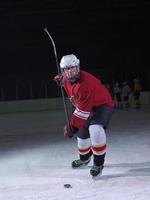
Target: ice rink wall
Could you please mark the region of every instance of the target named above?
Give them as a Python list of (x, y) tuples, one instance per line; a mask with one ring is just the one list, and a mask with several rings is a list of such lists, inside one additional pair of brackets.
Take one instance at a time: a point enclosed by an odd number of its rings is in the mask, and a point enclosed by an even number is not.
[[(62, 98), (49, 98), (45, 99), (33, 99), (29, 100), (11, 101), (1, 101), (0, 104), (0, 113), (18, 112), (29, 112), (38, 111), (51, 110), (63, 109), (63, 103)], [(141, 93), (141, 105), (150, 105), (150, 91), (144, 91), (142, 92)], [(66, 99), (66, 105), (69, 111), (70, 109), (71, 111), (72, 107), (68, 99)], [(130, 101), (131, 107), (134, 106), (134, 100), (132, 94), (130, 97)]]

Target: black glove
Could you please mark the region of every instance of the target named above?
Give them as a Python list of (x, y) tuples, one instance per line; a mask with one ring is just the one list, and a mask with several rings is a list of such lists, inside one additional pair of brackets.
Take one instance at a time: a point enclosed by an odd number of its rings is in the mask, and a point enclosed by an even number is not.
[(63, 130), (64, 132), (64, 137), (67, 138), (72, 138), (74, 134), (78, 131), (78, 128), (74, 127), (69, 123), (66, 125), (65, 125)]

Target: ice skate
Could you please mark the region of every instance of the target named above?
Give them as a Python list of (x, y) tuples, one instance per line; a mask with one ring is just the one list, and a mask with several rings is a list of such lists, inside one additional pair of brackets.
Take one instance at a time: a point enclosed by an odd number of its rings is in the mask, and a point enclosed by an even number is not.
[(103, 166), (104, 165), (98, 166), (94, 164), (90, 171), (91, 176), (94, 178), (98, 177), (102, 174)]
[(75, 160), (72, 162), (72, 168), (80, 168), (86, 166), (90, 161), (90, 157), (88, 160), (82, 161), (81, 159)]

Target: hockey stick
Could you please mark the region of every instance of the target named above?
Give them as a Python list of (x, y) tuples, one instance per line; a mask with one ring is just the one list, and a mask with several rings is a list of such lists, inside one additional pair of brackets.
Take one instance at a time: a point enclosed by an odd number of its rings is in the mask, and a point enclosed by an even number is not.
[[(61, 73), (59, 66), (58, 61), (57, 53), (55, 43), (53, 39), (50, 34), (46, 28), (44, 28), (44, 29), (51, 41), (53, 46), (54, 53), (57, 69), (59, 76)], [(69, 121), (69, 120), (67, 108), (66, 104), (65, 97), (63, 89), (63, 87), (64, 86), (60, 85), (62, 97), (64, 109), (65, 114), (65, 118), (67, 125)]]

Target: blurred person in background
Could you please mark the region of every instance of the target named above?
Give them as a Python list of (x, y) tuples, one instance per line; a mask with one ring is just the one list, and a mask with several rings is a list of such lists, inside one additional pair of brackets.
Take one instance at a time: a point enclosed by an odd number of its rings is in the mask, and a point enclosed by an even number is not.
[(141, 90), (141, 86), (139, 81), (136, 77), (134, 80), (133, 78), (133, 95), (135, 104), (135, 108), (139, 109), (141, 107), (140, 96)]
[(116, 108), (118, 109), (122, 109), (123, 107), (121, 95), (121, 87), (120, 89), (119, 84), (117, 81), (114, 86), (114, 96), (116, 103)]
[(130, 86), (129, 86), (127, 82), (123, 82), (122, 87), (122, 94), (123, 106), (126, 110), (127, 109), (130, 107), (129, 99), (129, 96), (131, 92)]

